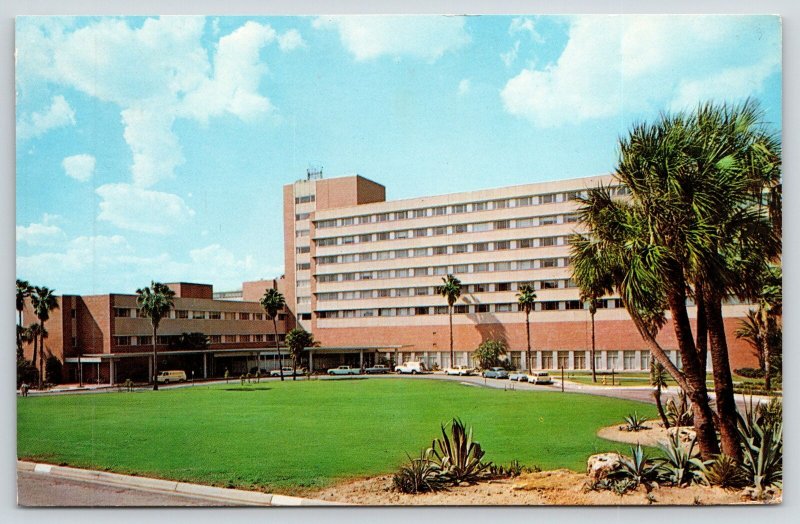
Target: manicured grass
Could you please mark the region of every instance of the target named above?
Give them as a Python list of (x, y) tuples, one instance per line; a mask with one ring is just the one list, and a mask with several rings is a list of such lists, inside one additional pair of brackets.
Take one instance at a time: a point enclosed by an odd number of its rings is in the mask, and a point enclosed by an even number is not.
[(346, 478), (389, 473), (439, 435), (439, 425), (457, 416), (474, 428), (474, 437), (487, 451), (486, 459), (504, 464), (513, 459), (545, 469), (566, 468), (582, 471), (589, 454), (615, 449), (627, 452), (629, 447), (596, 438), (598, 428), (619, 422), (634, 410), (651, 418), (656, 416), (654, 408), (642, 403), (579, 394), (496, 390), (437, 380), (363, 379), (272, 382), (242, 386), (237, 383), (153, 391), (18, 398), (18, 456), (25, 459), (187, 481), (281, 492), (301, 492)]

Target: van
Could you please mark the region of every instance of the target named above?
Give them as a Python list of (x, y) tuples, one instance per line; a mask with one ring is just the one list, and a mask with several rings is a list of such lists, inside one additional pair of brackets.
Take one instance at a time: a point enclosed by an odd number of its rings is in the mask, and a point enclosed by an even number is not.
[(166, 371), (161, 371), (158, 375), (156, 380), (160, 383), (168, 384), (171, 382), (179, 382), (186, 381), (187, 377), (185, 371), (177, 370), (170, 370)]

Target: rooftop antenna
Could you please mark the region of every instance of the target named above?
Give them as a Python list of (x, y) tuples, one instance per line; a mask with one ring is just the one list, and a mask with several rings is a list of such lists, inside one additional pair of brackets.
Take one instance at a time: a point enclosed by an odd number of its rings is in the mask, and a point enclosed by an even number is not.
[(307, 180), (317, 180), (323, 178), (323, 167), (320, 165), (312, 165), (307, 168)]

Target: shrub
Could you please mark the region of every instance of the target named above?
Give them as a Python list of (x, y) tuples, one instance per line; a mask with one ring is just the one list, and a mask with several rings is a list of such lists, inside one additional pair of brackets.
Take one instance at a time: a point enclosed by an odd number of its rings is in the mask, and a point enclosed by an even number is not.
[(717, 486), (728, 489), (735, 489), (745, 487), (748, 483), (747, 477), (735, 459), (727, 455), (721, 454), (711, 461), (701, 469), (707, 482), (711, 485)]
[(705, 464), (698, 458), (694, 456), (694, 450), (695, 440), (693, 437), (689, 443), (688, 449), (684, 447), (680, 440), (679, 432), (677, 430), (670, 438), (667, 445), (660, 444), (665, 456), (658, 461), (661, 463), (662, 479), (676, 486), (682, 486), (694, 483), (703, 483), (703, 472)]
[(514, 478), (519, 476), (524, 472), (531, 472), (540, 470), (535, 466), (531, 468), (524, 466), (517, 460), (512, 460), (508, 466), (490, 464), (488, 472), (489, 476), (493, 478)]
[(745, 406), (745, 416), (740, 415), (737, 426), (742, 446), (743, 456), (741, 467), (749, 483), (755, 490), (755, 498), (762, 498), (765, 489), (771, 486), (782, 487), (782, 421), (777, 416), (778, 402), (753, 410), (751, 397), (750, 410)]
[(424, 492), (437, 491), (445, 489), (445, 484), (444, 480), (441, 476), (441, 471), (439, 467), (432, 459), (432, 454), (430, 448), (420, 453), (420, 458), (411, 458), (409, 455), (409, 462), (401, 467), (399, 471), (393, 476), (393, 486), (399, 492), (412, 494)]
[(45, 362), (45, 381), (52, 384), (60, 384), (62, 380), (62, 372), (63, 366), (60, 360), (54, 356), (49, 356)]
[(507, 353), (507, 346), (505, 342), (501, 340), (490, 339), (481, 343), (475, 351), (473, 352), (472, 357), (482, 369), (487, 369), (498, 365), (499, 359)]
[(637, 432), (645, 429), (649, 429), (649, 427), (644, 425), (648, 420), (647, 418), (639, 416), (638, 412), (634, 411), (634, 413), (627, 415), (624, 419), (626, 424), (623, 428), (630, 432)]
[(660, 474), (659, 465), (652, 463), (642, 449), (641, 445), (637, 444), (636, 448), (631, 448), (631, 457), (622, 456), (621, 469), (610, 476), (616, 479), (626, 479), (634, 483), (633, 490), (640, 485), (644, 485), (648, 491), (657, 484)]
[(763, 369), (757, 368), (742, 368), (736, 369), (734, 371), (735, 374), (745, 378), (757, 379), (764, 378), (765, 372)]
[(459, 419), (453, 419), (450, 426), (450, 436), (447, 432), (444, 425), (441, 426), (442, 437), (434, 440), (430, 449), (433, 459), (441, 470), (442, 477), (454, 484), (465, 482), (471, 483), (479, 480), (482, 474), (491, 467), (491, 463), (485, 463), (481, 461), (485, 453), (478, 442), (473, 441), (471, 428), (467, 429)]
[(665, 405), (666, 416), (670, 426), (689, 426), (693, 425), (693, 417), (692, 406), (685, 392), (681, 388), (678, 391), (678, 400), (677, 404), (672, 398), (667, 401)]

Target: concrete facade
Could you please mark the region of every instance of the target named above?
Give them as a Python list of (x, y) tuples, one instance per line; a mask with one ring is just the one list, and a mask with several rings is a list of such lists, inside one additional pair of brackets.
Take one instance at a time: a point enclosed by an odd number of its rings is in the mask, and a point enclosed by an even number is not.
[[(576, 220), (577, 198), (598, 185), (613, 185), (613, 178), (608, 175), (401, 200), (386, 201), (384, 187), (358, 176), (327, 180), (310, 176), (284, 188), (284, 221), (287, 300), (302, 323), (323, 346), (403, 345), (396, 354), (385, 353), (386, 359), (422, 359), (430, 365), (450, 366), (447, 305), (435, 290), (446, 274), (453, 274), (462, 281), (462, 295), (456, 304), (453, 322), (456, 364), (468, 364), (470, 353), (483, 341), (494, 337), (507, 342), (513, 363), (525, 368), (525, 313), (518, 311), (516, 293), (522, 283), (533, 283), (539, 300), (531, 317), (532, 350), (536, 353), (535, 368), (589, 369), (590, 317), (571, 278), (569, 236), (579, 231)], [(597, 369), (647, 369), (648, 352), (617, 296), (605, 297), (596, 316)], [(724, 306), (732, 368), (752, 366), (756, 360), (749, 346), (732, 335), (749, 306), (733, 304)], [(667, 325), (658, 338), (677, 362), (677, 345), (672, 329)], [(619, 198), (626, 197), (620, 187), (616, 189)]]

